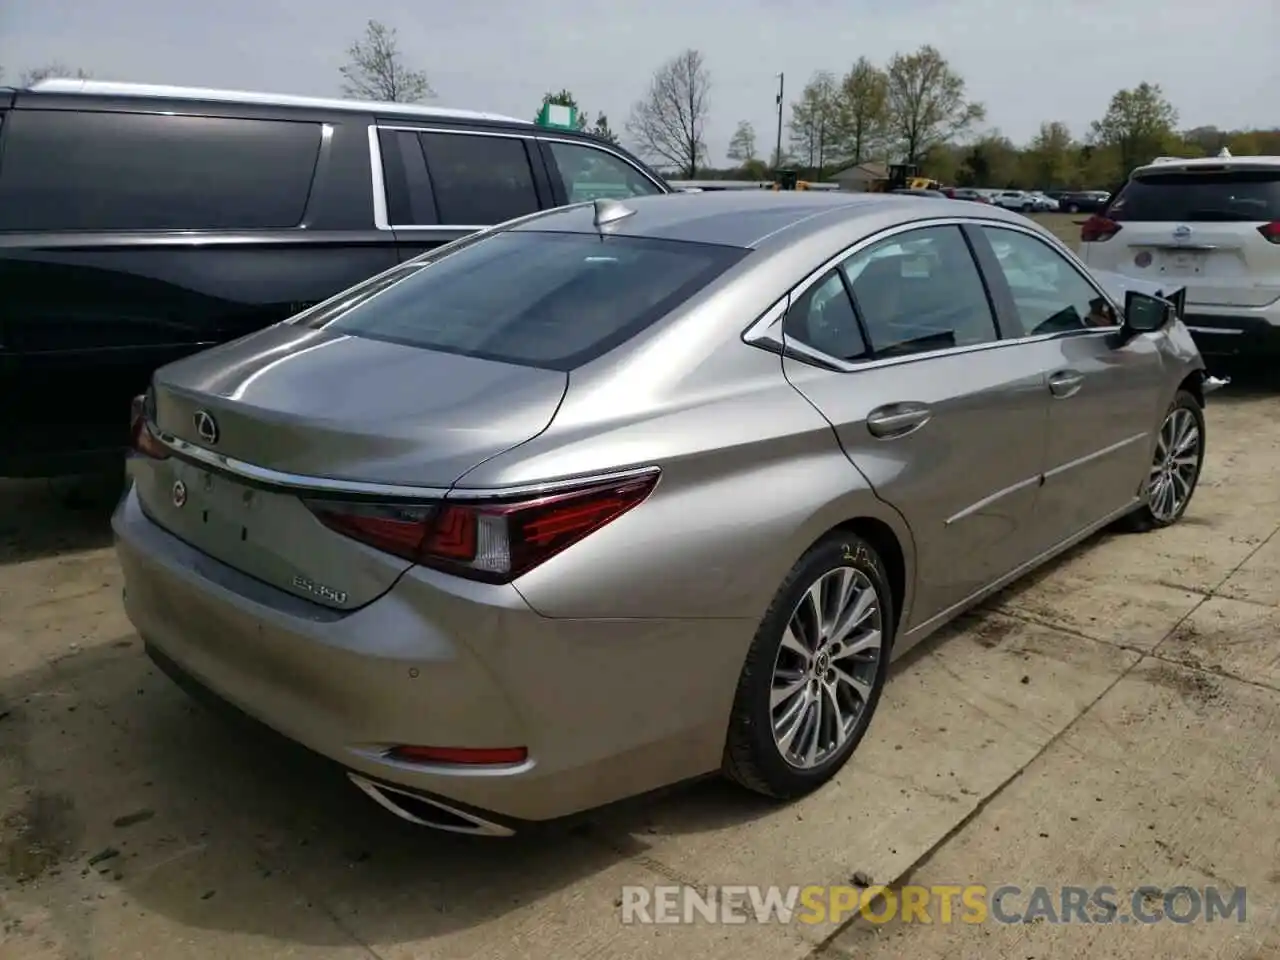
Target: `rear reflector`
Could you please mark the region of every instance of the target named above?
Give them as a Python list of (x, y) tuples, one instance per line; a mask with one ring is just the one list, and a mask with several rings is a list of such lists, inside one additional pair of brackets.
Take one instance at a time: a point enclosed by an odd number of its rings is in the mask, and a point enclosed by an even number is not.
[(469, 578), (494, 583), (507, 583), (593, 533), (644, 501), (657, 483), (658, 472), (521, 499), (384, 503), (310, 499), (305, 503), (320, 522), (334, 531), (378, 549), (419, 564)]
[(130, 426), (130, 444), (132, 452), (153, 459), (167, 459), (170, 455), (170, 451), (155, 435), (150, 426), (151, 414), (149, 396), (144, 394), (134, 398), (131, 405)]
[(1081, 242), (1105, 242), (1117, 234), (1121, 229), (1121, 225), (1105, 217), (1098, 215), (1092, 215), (1081, 225)]
[(1269, 242), (1273, 244), (1280, 244), (1280, 221), (1265, 224), (1257, 228), (1258, 232)]
[(417, 746), (396, 746), (385, 753), (388, 758), (410, 763), (431, 764), (476, 765), (512, 765), (523, 763), (528, 757), (527, 747), (497, 748), (460, 748)]

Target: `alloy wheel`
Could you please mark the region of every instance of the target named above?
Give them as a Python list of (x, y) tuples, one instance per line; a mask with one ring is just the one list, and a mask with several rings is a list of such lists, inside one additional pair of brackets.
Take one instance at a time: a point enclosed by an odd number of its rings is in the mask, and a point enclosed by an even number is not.
[(785, 761), (794, 768), (812, 769), (839, 752), (854, 734), (872, 698), (883, 647), (881, 610), (878, 595), (867, 575), (854, 567), (840, 566), (820, 576), (801, 597), (787, 623), (773, 669), (770, 710), (774, 742)]
[(1176, 407), (1166, 418), (1158, 436), (1153, 464), (1149, 473), (1148, 490), (1148, 505), (1152, 515), (1162, 523), (1171, 522), (1177, 518), (1188, 502), (1194, 489), (1200, 464), (1201, 431), (1193, 413), (1182, 407)]

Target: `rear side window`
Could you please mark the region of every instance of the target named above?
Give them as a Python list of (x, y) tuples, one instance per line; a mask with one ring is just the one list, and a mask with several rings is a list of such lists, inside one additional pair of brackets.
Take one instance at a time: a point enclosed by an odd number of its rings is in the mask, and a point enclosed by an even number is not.
[(547, 142), (556, 172), (560, 176), (569, 204), (605, 198), (622, 199), (637, 196), (655, 195), (663, 192), (655, 183), (630, 164), (605, 151), (581, 144), (553, 140)]
[(1107, 215), (1111, 220), (1134, 222), (1198, 221), (1203, 222), (1272, 222), (1280, 220), (1280, 168), (1273, 170), (1246, 170), (1202, 172), (1179, 172), (1144, 174), (1129, 181), (1108, 208)]
[(300, 224), (309, 194), (321, 140), (320, 124), (206, 117), (60, 111), (16, 111), (9, 117), (0, 190), (0, 229), (81, 231), (286, 228)]
[(525, 142), (519, 138), (430, 132), (420, 136), (425, 155), (440, 224), (462, 226), (489, 226), (537, 211), (540, 207)]
[(613, 236), (549, 233), (522, 230), (497, 234), (466, 245), (438, 259), (408, 264), (399, 282), (372, 285), (348, 300), (343, 310), (322, 312), (307, 324), (332, 331), (497, 361), (556, 370), (572, 370), (626, 341), (688, 299), (747, 254), (746, 250), (726, 246)]
[(995, 321), (981, 276), (959, 227), (943, 226), (909, 231), (871, 245), (846, 260), (842, 267), (852, 290), (855, 305), (869, 335), (872, 355), (876, 359), (988, 343), (997, 339)]

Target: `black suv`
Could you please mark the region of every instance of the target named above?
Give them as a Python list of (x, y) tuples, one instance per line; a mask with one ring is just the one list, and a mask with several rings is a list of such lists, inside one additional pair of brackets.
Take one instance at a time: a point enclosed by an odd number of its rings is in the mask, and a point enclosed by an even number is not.
[(0, 88), (0, 476), (50, 476), (109, 467), (127, 444), (129, 400), (145, 388), (155, 367), (276, 322), (431, 248), (516, 216), (580, 200), (667, 193), (673, 189), (627, 151), (589, 135), (542, 127), (515, 118), (430, 107), (73, 80), (50, 80), (27, 90)]

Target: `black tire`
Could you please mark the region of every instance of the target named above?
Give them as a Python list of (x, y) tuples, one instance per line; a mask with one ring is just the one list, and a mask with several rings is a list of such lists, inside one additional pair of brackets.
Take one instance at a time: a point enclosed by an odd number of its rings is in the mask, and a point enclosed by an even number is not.
[[(829, 781), (847, 761), (866, 732), (883, 690), (896, 625), (889, 582), (882, 559), (870, 545), (855, 535), (835, 531), (819, 541), (795, 564), (776, 594), (753, 639), (739, 681), (730, 720), (723, 763), (723, 774), (751, 791), (779, 799), (790, 799), (805, 795)], [(875, 674), (867, 680), (870, 692), (856, 718), (847, 740), (813, 767), (801, 768), (785, 759), (774, 737), (770, 700), (783, 634), (806, 592), (825, 575), (844, 566), (863, 575), (874, 591), (880, 619), (881, 644), (875, 665), (865, 664)]]
[[(1131, 532), (1144, 532), (1170, 526), (1180, 520), (1185, 513), (1194, 495), (1202, 468), (1205, 451), (1206, 426), (1202, 407), (1196, 397), (1186, 390), (1179, 390), (1159, 428), (1162, 432), (1177, 410), (1187, 411), (1192, 417), (1199, 436), (1193, 473), (1190, 478), (1190, 490), (1184, 499), (1171, 514), (1162, 515), (1154, 511), (1150, 503), (1146, 501), (1137, 509), (1120, 520), (1121, 527)], [(1157, 446), (1157, 458), (1161, 454)]]
[(1024, 215), (1032, 211), (1032, 206), (1027, 204), (1023, 204), (1020, 210)]
[(1079, 213), (1080, 209), (1078, 205), (1073, 203), (1068, 205), (1067, 210), (1068, 213), (1074, 214)]

